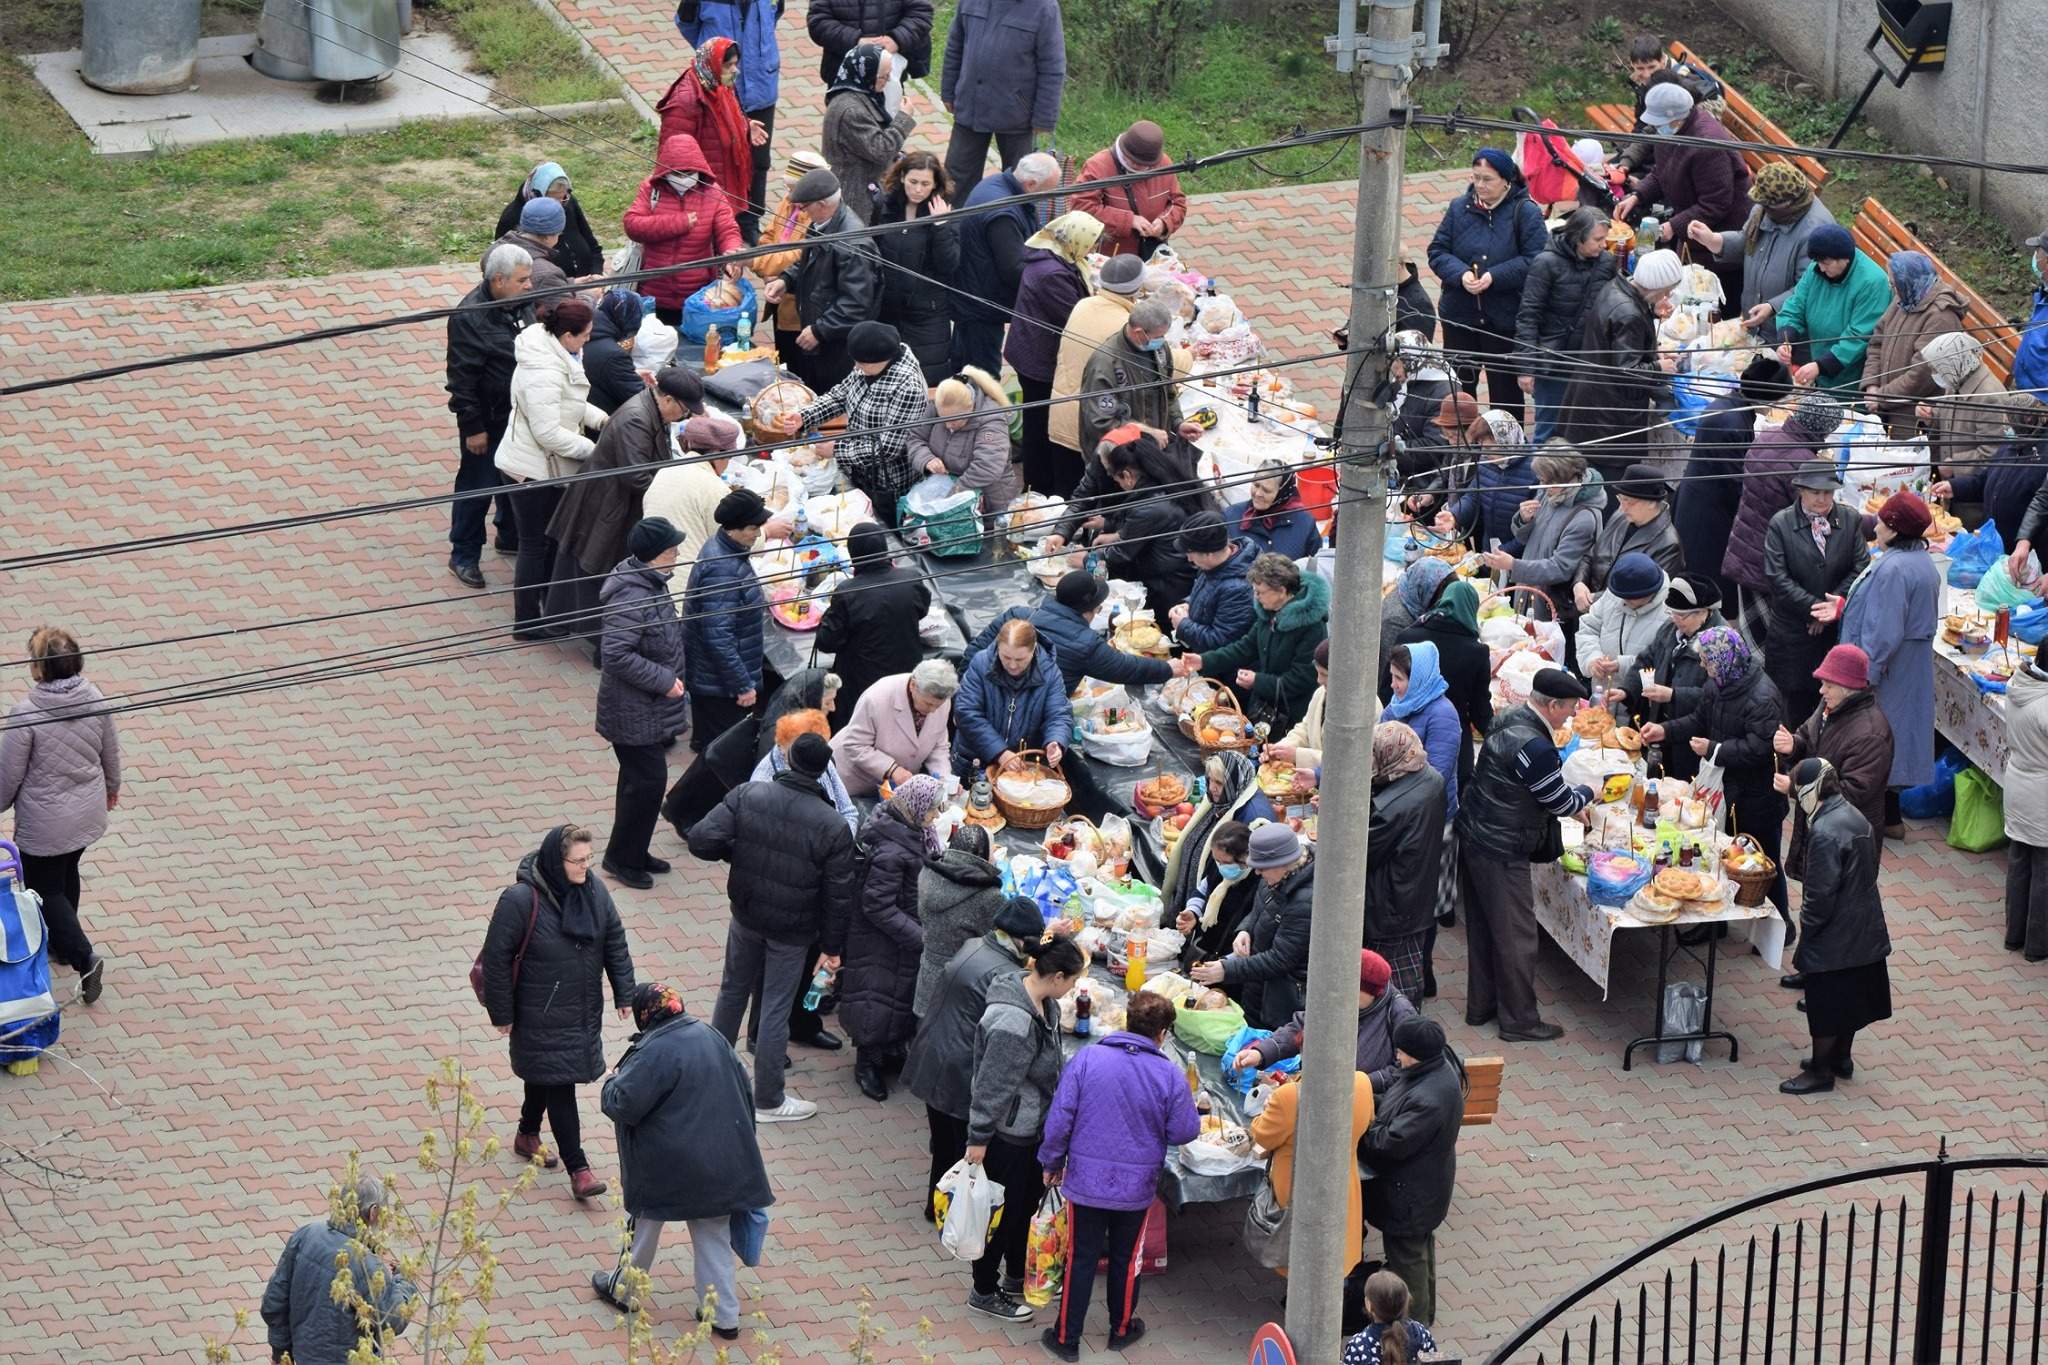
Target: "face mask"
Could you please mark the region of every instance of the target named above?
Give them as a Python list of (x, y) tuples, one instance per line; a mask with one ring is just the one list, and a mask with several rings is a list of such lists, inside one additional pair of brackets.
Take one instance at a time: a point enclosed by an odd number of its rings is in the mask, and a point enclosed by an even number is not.
[(672, 173), (664, 177), (667, 183), (679, 193), (687, 193), (698, 184), (699, 178), (698, 173)]
[(1670, 136), (1675, 135), (1680, 125), (1676, 122), (1653, 125), (1655, 133), (1660, 136)]
[(1225, 881), (1236, 881), (1245, 876), (1248, 868), (1241, 864), (1218, 864), (1217, 866), (1219, 876)]
[(1148, 353), (1157, 353), (1166, 346), (1166, 337), (1151, 338), (1143, 344), (1141, 349)]

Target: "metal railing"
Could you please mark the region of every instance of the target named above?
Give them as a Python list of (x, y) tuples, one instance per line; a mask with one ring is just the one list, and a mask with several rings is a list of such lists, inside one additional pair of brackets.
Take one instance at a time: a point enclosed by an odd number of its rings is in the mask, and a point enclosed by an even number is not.
[[(2044, 1284), (2048, 1284), (2048, 1157), (2012, 1155), (1949, 1159), (1944, 1141), (1935, 1159), (1857, 1169), (1790, 1184), (1738, 1200), (1646, 1243), (1551, 1302), (1486, 1357), (1487, 1365), (1548, 1365), (1756, 1361), (1766, 1365), (1971, 1362), (2040, 1365), (2048, 1347), (2043, 1335)], [(1786, 1219), (1784, 1206), (1853, 1185), (1878, 1187), (1866, 1200)], [(1760, 1224), (1717, 1246), (1680, 1246), (1757, 1213)], [(1975, 1172), (2010, 1180), (2016, 1188), (1957, 1190), (1958, 1177)], [(1882, 1187), (1918, 1182), (1918, 1200)], [(1640, 1282), (1622, 1283), (1637, 1268), (1661, 1259)]]

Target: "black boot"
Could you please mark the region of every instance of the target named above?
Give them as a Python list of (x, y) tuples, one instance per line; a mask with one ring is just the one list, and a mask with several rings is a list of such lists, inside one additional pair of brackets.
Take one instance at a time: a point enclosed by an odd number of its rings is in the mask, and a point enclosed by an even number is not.
[(855, 1079), (861, 1093), (877, 1103), (886, 1101), (889, 1093), (884, 1075), (876, 1058), (863, 1053), (858, 1056), (855, 1071)]

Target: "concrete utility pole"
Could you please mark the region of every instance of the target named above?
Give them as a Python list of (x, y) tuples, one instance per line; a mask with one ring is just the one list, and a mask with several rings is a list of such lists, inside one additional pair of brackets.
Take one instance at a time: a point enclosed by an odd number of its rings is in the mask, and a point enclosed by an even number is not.
[[(1406, 131), (1395, 126), (1361, 135), (1346, 391), (1339, 437), (1341, 522), (1331, 620), (1331, 653), (1325, 715), (1322, 789), (1297, 1148), (1291, 1203), (1289, 1299), (1285, 1327), (1301, 1365), (1340, 1365), (1342, 1279), (1349, 1269), (1350, 1187), (1358, 1178), (1351, 1120), (1355, 1061), (1357, 962), (1363, 938), (1371, 787), (1371, 731), (1375, 718), (1386, 490), (1381, 451), (1390, 431), (1390, 415), (1374, 401), (1390, 369), (1385, 343), (1395, 324)], [(1363, 54), (1367, 63), (1362, 123), (1374, 124), (1405, 108), (1416, 35), (1414, 0), (1372, 0)]]

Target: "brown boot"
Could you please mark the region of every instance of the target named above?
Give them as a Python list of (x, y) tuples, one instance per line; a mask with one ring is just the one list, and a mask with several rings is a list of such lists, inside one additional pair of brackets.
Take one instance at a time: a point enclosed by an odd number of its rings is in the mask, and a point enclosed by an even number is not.
[(588, 1200), (596, 1198), (606, 1193), (608, 1187), (606, 1183), (597, 1177), (590, 1168), (585, 1167), (570, 1173), (574, 1196), (580, 1200)]
[(538, 1156), (544, 1169), (555, 1169), (559, 1164), (558, 1158), (551, 1152), (544, 1150), (538, 1134), (523, 1133), (516, 1133), (513, 1149), (515, 1155), (524, 1163), (530, 1163)]

